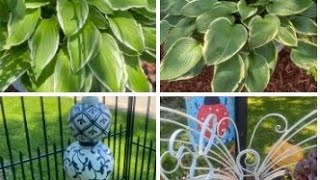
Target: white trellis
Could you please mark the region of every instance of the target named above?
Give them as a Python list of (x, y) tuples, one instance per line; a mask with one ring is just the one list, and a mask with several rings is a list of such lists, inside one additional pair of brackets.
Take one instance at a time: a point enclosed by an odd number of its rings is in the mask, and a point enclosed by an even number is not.
[[(160, 142), (169, 144), (167, 149), (161, 149), (161, 164), (160, 166), (162, 178), (167, 179), (170, 174), (177, 173), (178, 169), (182, 169), (188, 172), (188, 179), (204, 179), (227, 180), (242, 180), (248, 177), (258, 180), (270, 180), (285, 175), (287, 172), (285, 168), (295, 164), (287, 164), (280, 167), (274, 165), (302, 151), (317, 148), (313, 141), (317, 138), (316, 134), (301, 141), (296, 143), (293, 147), (303, 147), (301, 148), (291, 148), (286, 150), (279, 154), (276, 153), (284, 144), (300, 132), (306, 129), (309, 125), (316, 124), (316, 110), (314, 110), (290, 127), (288, 127), (288, 122), (286, 118), (280, 114), (274, 113), (269, 114), (260, 119), (254, 128), (249, 142), (245, 149), (240, 150), (239, 133), (234, 121), (228, 117), (221, 119), (218, 123), (215, 114), (209, 114), (203, 123), (199, 121), (195, 118), (179, 111), (161, 106), (161, 111), (173, 114), (198, 123), (202, 125), (200, 131), (195, 130), (184, 124), (180, 123), (174, 119), (161, 118), (161, 122), (172, 124), (178, 127), (169, 137), (161, 137)], [(256, 136), (262, 135), (257, 132), (262, 123), (271, 118), (276, 118), (279, 122), (274, 127), (275, 133), (280, 135), (279, 139), (275, 142), (273, 146), (262, 160), (262, 153), (255, 150), (252, 146)], [(228, 121), (234, 127), (236, 136), (235, 139), (238, 152), (235, 158), (225, 144), (221, 140), (217, 131), (219, 127), (224, 121)], [(174, 168), (169, 169), (163, 166), (163, 161), (169, 157), (175, 160)], [(194, 133), (199, 133), (199, 142), (193, 144), (191, 138)], [(211, 135), (209, 140), (205, 135), (206, 131), (210, 131)], [(187, 140), (180, 138), (185, 135), (190, 138)], [(209, 128), (209, 123), (213, 124), (212, 128)], [(198, 163), (201, 159), (202, 163)], [(190, 164), (186, 163), (187, 160)]]

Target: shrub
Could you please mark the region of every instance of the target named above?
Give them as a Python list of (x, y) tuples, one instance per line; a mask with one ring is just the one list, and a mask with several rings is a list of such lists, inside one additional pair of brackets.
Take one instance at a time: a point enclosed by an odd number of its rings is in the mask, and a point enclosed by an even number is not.
[(205, 0), (161, 0), (161, 43), (165, 54), (160, 67), (161, 80), (166, 80), (173, 81), (187, 79), (194, 77), (201, 73), (202, 69), (206, 66), (214, 65), (214, 75), (211, 85), (213, 91), (223, 92), (240, 91), (245, 88), (249, 91), (263, 91), (266, 87), (274, 70), (277, 63), (278, 50), (285, 45), (291, 49), (291, 58), (293, 63), (314, 75), (316, 74), (316, 34), (317, 30), (316, 23), (316, 1), (308, 0), (237, 0), (230, 1)]
[(315, 148), (314, 150), (310, 151), (307, 156), (298, 163), (297, 164), (294, 171), (294, 177), (297, 179), (309, 180), (313, 180), (317, 178), (317, 152)]
[(126, 0), (121, 1), (115, 0), (1, 0), (0, 5), (0, 80), (0, 88), (3, 92), (13, 82), (20, 78), (24, 86), (30, 91), (113, 91), (118, 92), (125, 91), (126, 87), (133, 91), (151, 91), (151, 86), (141, 67), (141, 59), (155, 62), (155, 0), (138, 0), (134, 1)]

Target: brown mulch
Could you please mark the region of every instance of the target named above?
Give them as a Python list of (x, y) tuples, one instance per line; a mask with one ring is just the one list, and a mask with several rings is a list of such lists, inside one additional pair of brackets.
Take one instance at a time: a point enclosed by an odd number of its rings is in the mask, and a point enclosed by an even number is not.
[(143, 62), (142, 64), (142, 68), (143, 68), (146, 75), (147, 75), (148, 79), (152, 85), (153, 86), (153, 90), (157, 89), (156, 88), (156, 65), (151, 63)]
[[(279, 53), (278, 62), (275, 70), (265, 91), (268, 92), (317, 92), (317, 84), (315, 80), (311, 77), (306, 74), (306, 71), (300, 68), (293, 64), (290, 58), (290, 49), (285, 48)], [(171, 82), (169, 81), (160, 81), (161, 92), (211, 92), (211, 81), (213, 77), (213, 68), (211, 65), (210, 67), (206, 67), (200, 75), (191, 79)], [(163, 51), (162, 54), (163, 57)]]

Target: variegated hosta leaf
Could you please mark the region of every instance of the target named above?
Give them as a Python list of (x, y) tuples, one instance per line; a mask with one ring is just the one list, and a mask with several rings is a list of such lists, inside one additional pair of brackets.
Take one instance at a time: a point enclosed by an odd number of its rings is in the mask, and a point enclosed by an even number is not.
[[(6, 40), (8, 35), (7, 30), (5, 24), (1, 25), (0, 23), (0, 53), (3, 49), (3, 47), (6, 43)], [(1, 53), (0, 56), (1, 58)]]
[(258, 15), (252, 18), (249, 23), (249, 44), (251, 48), (256, 48), (264, 45), (273, 40), (277, 35), (279, 31), (280, 25), (280, 21), (278, 17), (277, 16), (268, 14), (263, 18), (259, 16)]
[(0, 1), (0, 23), (3, 22), (7, 22), (9, 18), (10, 12), (9, 4), (5, 1)]
[(206, 65), (204, 60), (202, 59), (193, 67), (187, 72), (175, 79), (173, 79), (173, 81), (184, 80), (192, 78), (198, 76), (202, 71), (205, 66)]
[(102, 12), (102, 13), (107, 14), (112, 14), (114, 13), (112, 8), (111, 7), (111, 2), (110, 4), (109, 0), (87, 0), (87, 3), (90, 5), (94, 6)]
[(162, 20), (160, 23), (160, 44), (162, 44), (165, 40), (169, 32), (172, 27), (166, 20)]
[(301, 13), (302, 12), (309, 8), (312, 4), (312, 0), (273, 0), (268, 3), (266, 7), (267, 11), (271, 14), (274, 14), (280, 16), (288, 16)]
[(264, 57), (267, 62), (271, 72), (271, 74), (274, 70), (278, 60), (278, 51), (276, 46), (274, 42), (272, 41), (260, 47), (255, 49), (254, 52)]
[(78, 32), (84, 25), (87, 19), (89, 11), (89, 8), (86, 0), (57, 0), (57, 15), (59, 22), (60, 25), (63, 31), (66, 36), (70, 36)]
[(248, 5), (247, 4), (244, 0), (240, 0), (238, 3), (238, 9), (241, 16), (241, 19), (244, 20), (254, 15), (258, 10), (258, 8), (257, 7), (253, 7)]
[(31, 38), (30, 38), (28, 42), (30, 50), (30, 55), (33, 67), (33, 71), (36, 79), (39, 77), (45, 66), (47, 66), (50, 61), (54, 58), (56, 52), (57, 52), (59, 44), (59, 28), (57, 22), (57, 20), (55, 16), (50, 17), (52, 18), (46, 19), (42, 19), (39, 24)]
[(181, 15), (180, 10), (189, 2), (186, 0), (174, 0), (176, 1), (172, 1), (169, 6), (167, 10), (167, 14), (174, 15), (174, 16)]
[(128, 85), (131, 90), (135, 92), (150, 92), (152, 88), (152, 87), (148, 80), (146, 75), (145, 75), (141, 66), (139, 57), (135, 56), (125, 56), (125, 60), (126, 68), (128, 75)]
[(174, 43), (165, 56), (160, 66), (160, 76), (161, 80), (168, 80), (175, 79), (179, 77), (187, 72), (195, 66), (200, 60), (202, 56), (202, 48), (201, 44), (194, 39), (190, 38), (181, 38), (175, 43)]
[(141, 60), (151, 63), (155, 64), (156, 62), (156, 53), (155, 51), (151, 51), (148, 50), (144, 51), (140, 57)]
[(101, 37), (102, 38), (100, 51), (98, 55), (92, 60), (89, 63), (90, 70), (103, 86), (109, 90), (115, 92), (123, 92), (125, 89), (125, 84), (127, 81), (127, 77), (125, 64), (123, 55), (118, 46), (116, 42), (111, 35), (102, 32)]
[(204, 58), (207, 64), (211, 65), (215, 65), (224, 62), (228, 60), (238, 52), (240, 51), (245, 44), (247, 40), (247, 30), (243, 25), (239, 24), (233, 24), (228, 18), (221, 17), (212, 22), (209, 27), (205, 35), (204, 40), (204, 46), (203, 50)]
[(182, 15), (189, 17), (196, 17), (209, 10), (212, 9), (213, 5), (218, 1), (216, 0), (194, 0), (189, 2), (185, 5), (184, 5), (180, 11)]
[(164, 44), (164, 50), (167, 51), (168, 51), (171, 46), (179, 39), (183, 37), (187, 37), (191, 35), (195, 28), (194, 20), (190, 18), (185, 18), (179, 21), (179, 22), (169, 33)]
[(46, 5), (50, 4), (50, 0), (25, 0), (26, 9), (27, 8), (31, 9), (38, 8), (39, 8)]
[(147, 10), (152, 12), (156, 12), (156, 0), (147, 0), (147, 7), (146, 5)]
[(9, 19), (8, 26), (8, 37), (6, 41), (5, 49), (9, 49), (11, 46), (15, 46), (20, 44), (24, 42), (31, 36), (35, 29), (37, 23), (40, 17), (40, 9), (27, 9), (25, 15), (22, 19), (18, 17), (12, 12)]
[(298, 45), (297, 47), (293, 47), (291, 53), (291, 58), (294, 63), (298, 66), (304, 69), (308, 70), (313, 67), (317, 67), (317, 47), (315, 44), (305, 41), (300, 40), (298, 41)]
[(169, 15), (167, 16), (162, 20), (166, 20), (170, 25), (171, 26), (175, 27), (182, 19), (187, 18), (184, 16), (177, 16)]
[(107, 1), (111, 1), (110, 2), (112, 9), (117, 10), (123, 10), (121, 11), (127, 10), (133, 8), (139, 8), (146, 7), (148, 4), (147, 0), (109, 0)]
[(161, 0), (160, 5), (160, 12), (164, 12), (167, 11), (173, 1), (171, 0)]
[(67, 49), (68, 47), (68, 52), (70, 57), (71, 65), (71, 70), (75, 73), (76, 73), (85, 66), (86, 63), (88, 62), (97, 55), (100, 50), (101, 37), (99, 31), (92, 22), (88, 22), (80, 32), (68, 38)]
[(241, 56), (237, 54), (227, 61), (219, 64), (215, 66), (214, 75), (213, 80), (211, 85), (214, 92), (232, 92), (236, 90), (240, 82), (245, 76), (245, 66), (243, 60)]
[(100, 29), (107, 29), (108, 27), (108, 23), (104, 15), (96, 8), (92, 6), (90, 6), (89, 9), (90, 13), (89, 14), (88, 20), (94, 23), (97, 28)]
[(248, 91), (253, 92), (263, 92), (266, 87), (270, 79), (270, 72), (269, 68), (268, 63), (264, 57), (256, 53), (253, 53), (248, 56), (249, 60), (249, 66), (247, 74), (246, 83), (246, 87)]
[(148, 27), (143, 27), (143, 30), (145, 42), (146, 49), (153, 51), (157, 50), (156, 49), (156, 28)]
[(0, 60), (0, 89), (1, 91), (5, 91), (8, 86), (18, 79), (21, 75), (27, 71), (30, 66), (29, 51), (24, 47), (16, 47), (11, 49), (4, 54)]
[(290, 19), (297, 33), (303, 34), (306, 35), (317, 35), (317, 25), (315, 21), (314, 21), (310, 18), (303, 16), (295, 16), (291, 18)]
[(26, 14), (26, 9), (25, 0), (9, 0), (11, 1), (7, 1), (9, 5), (9, 9), (11, 12), (12, 17), (14, 17), (16, 19), (23, 19)]
[(108, 17), (110, 25), (111, 28), (113, 33), (114, 33), (118, 40), (129, 48), (140, 53), (143, 52), (144, 48), (144, 40), (143, 31), (141, 25), (136, 22), (134, 18), (130, 13), (126, 12), (120, 12)]
[(311, 18), (315, 18), (317, 15), (317, 5), (314, 1), (311, 6), (303, 12), (302, 11), (301, 15), (306, 16)]
[(280, 26), (279, 31), (275, 39), (277, 41), (282, 44), (286, 45), (287, 46), (296, 46), (297, 44), (298, 39), (297, 38), (296, 32), (292, 24), (289, 20), (286, 19), (281, 21), (281, 28)]

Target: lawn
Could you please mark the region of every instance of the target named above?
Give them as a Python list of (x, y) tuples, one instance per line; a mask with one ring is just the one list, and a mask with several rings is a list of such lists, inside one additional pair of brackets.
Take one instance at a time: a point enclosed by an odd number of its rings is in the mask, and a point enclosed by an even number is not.
[[(258, 121), (264, 116), (270, 113), (279, 113), (283, 115), (287, 118), (289, 128), (305, 115), (316, 109), (317, 101), (315, 97), (250, 97), (248, 100), (247, 133), (247, 142), (249, 142), (254, 128)], [(252, 146), (256, 151), (260, 153), (262, 161), (270, 148), (281, 135), (275, 133), (274, 129), (276, 125), (284, 125), (273, 118), (270, 118), (262, 124), (254, 137), (255, 139)], [(178, 97), (168, 97), (161, 99), (161, 106), (174, 108), (184, 112), (185, 108), (183, 99)], [(316, 124), (312, 124), (292, 138), (289, 142), (295, 144), (307, 138), (316, 134)], [(161, 122), (161, 138), (167, 138), (179, 127), (170, 124)], [(162, 112), (160, 116), (171, 119), (187, 125), (185, 118), (181, 118), (177, 116), (174, 116), (168, 113)], [(175, 161), (169, 158), (164, 158), (162, 166), (168, 170), (173, 168), (175, 164)], [(174, 178), (178, 177), (182, 178), (187, 176), (189, 173), (181, 170), (169, 177)], [(168, 149), (168, 144), (161, 141), (161, 154)], [(189, 140), (189, 135), (179, 136), (182, 140)], [(305, 144), (306, 145), (316, 144), (316, 139)], [(186, 164), (190, 164), (190, 162), (185, 162)], [(227, 146), (230, 147), (231, 143)], [(216, 150), (213, 147), (212, 150)]]
[[(43, 157), (32, 161), (32, 165), (29, 162), (23, 163), (24, 173), (19, 163), (15, 168), (17, 178), (20, 179), (25, 172), (27, 179), (32, 179), (31, 165), (33, 169), (35, 179), (50, 179), (63, 178), (63, 173), (61, 164), (62, 158), (62, 154), (59, 150), (67, 147), (68, 142), (73, 142), (67, 123), (69, 110), (74, 103), (74, 99), (69, 97), (61, 97), (61, 116), (59, 113), (58, 98), (54, 97), (43, 97), (44, 112), (43, 114), (41, 108), (40, 98), (36, 97), (24, 97), (26, 121), (28, 123), (24, 124), (23, 112), (21, 104), (21, 99), (18, 97), (3, 97), (4, 110), (6, 119), (13, 160), (13, 162), (18, 162), (20, 151), (23, 155), (23, 159), (29, 159), (28, 147), (30, 150), (30, 157), (37, 157), (37, 149), (39, 148), (41, 156), (42, 155), (54, 152), (54, 144), (58, 153), (54, 153), (48, 157)], [(131, 158), (130, 173), (133, 176), (135, 172), (140, 178), (140, 171), (143, 178), (149, 173), (149, 177), (152, 177), (154, 168), (155, 156), (155, 151), (151, 150), (151, 164), (149, 168), (145, 165), (142, 170), (140, 167), (137, 172), (134, 171), (136, 162), (141, 166), (142, 162), (142, 154), (145, 154), (143, 164), (147, 164), (149, 160), (149, 149), (139, 146), (138, 152), (136, 144), (139, 136), (140, 140), (140, 145), (144, 145), (144, 137), (146, 140), (146, 146), (150, 146), (150, 141), (153, 141), (152, 149), (155, 149), (155, 141), (156, 137), (155, 132), (156, 125), (155, 120), (149, 119), (146, 134), (144, 132), (146, 119), (144, 115), (139, 114), (135, 114), (133, 132), (133, 141)], [(113, 177), (115, 179), (121, 178), (123, 171), (125, 149), (127, 112), (123, 111), (117, 111), (116, 117), (114, 107), (109, 107), (113, 115), (112, 124), (110, 131), (110, 137), (104, 140), (114, 154), (115, 162)], [(10, 163), (10, 156), (5, 134), (3, 117), (1, 112), (0, 121), (0, 155), (4, 160), (5, 165)], [(5, 174), (12, 179), (13, 175), (11, 168), (6, 168)], [(30, 146), (26, 142), (29, 138)], [(0, 171), (0, 180), (3, 175)], [(25, 131), (27, 124), (28, 133)], [(45, 118), (45, 130), (44, 127), (44, 120)], [(44, 114), (44, 119), (41, 115)], [(61, 124), (62, 132), (60, 128)]]

